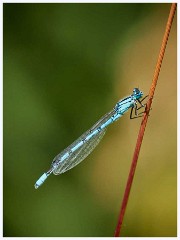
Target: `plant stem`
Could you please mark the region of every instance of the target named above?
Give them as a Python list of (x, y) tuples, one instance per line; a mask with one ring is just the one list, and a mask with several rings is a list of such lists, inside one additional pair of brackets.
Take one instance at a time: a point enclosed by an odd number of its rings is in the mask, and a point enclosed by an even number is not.
[(118, 237), (120, 234), (121, 229), (124, 216), (127, 205), (130, 192), (135, 172), (139, 154), (144, 134), (152, 102), (152, 101), (157, 83), (165, 51), (168, 39), (176, 9), (177, 5), (176, 3), (172, 3), (167, 23), (160, 51), (155, 69), (155, 70), (151, 86), (150, 87), (147, 103), (144, 115), (143, 116), (142, 120), (137, 139), (136, 145), (133, 156), (129, 174), (123, 198), (121, 207), (115, 232), (114, 237)]

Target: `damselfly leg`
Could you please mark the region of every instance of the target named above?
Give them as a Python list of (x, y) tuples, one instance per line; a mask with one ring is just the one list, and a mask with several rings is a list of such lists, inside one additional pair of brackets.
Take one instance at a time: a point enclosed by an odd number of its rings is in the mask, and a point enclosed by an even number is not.
[[(148, 95), (146, 96), (140, 100), (141, 99), (137, 99), (135, 103), (135, 106), (131, 108), (130, 117), (130, 119), (134, 119), (137, 118), (142, 117), (145, 111), (146, 103), (145, 104), (141, 103), (148, 97)], [(139, 113), (138, 112), (139, 109), (141, 109), (144, 108), (144, 111), (143, 111)], [(137, 101), (140, 105), (138, 108), (137, 103)], [(133, 113), (134, 111), (134, 115), (133, 117)]]

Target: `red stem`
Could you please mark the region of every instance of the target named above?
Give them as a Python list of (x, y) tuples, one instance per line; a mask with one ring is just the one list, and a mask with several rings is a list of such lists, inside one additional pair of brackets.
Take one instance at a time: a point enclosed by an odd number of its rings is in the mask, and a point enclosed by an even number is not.
[(135, 149), (129, 174), (124, 194), (121, 207), (115, 232), (114, 237), (118, 237), (120, 234), (121, 229), (124, 216), (127, 205), (130, 192), (135, 172), (139, 154), (147, 122), (154, 94), (158, 79), (166, 47), (170, 31), (175, 13), (177, 5), (176, 3), (172, 3), (167, 23), (160, 51), (155, 69), (155, 70), (151, 86), (149, 92), (149, 96), (146, 107), (146, 110), (143, 116), (141, 124), (138, 135)]

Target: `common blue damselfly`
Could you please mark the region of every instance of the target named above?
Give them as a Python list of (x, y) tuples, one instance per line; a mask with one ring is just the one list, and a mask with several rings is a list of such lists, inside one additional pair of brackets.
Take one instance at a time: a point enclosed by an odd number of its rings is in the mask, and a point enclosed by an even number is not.
[[(131, 120), (133, 118), (132, 114), (134, 108), (135, 112), (135, 118), (140, 116), (136, 111), (141, 108), (145, 106), (142, 102), (145, 98), (141, 99), (144, 94), (138, 88), (134, 88), (132, 95), (128, 96), (117, 102), (115, 106), (112, 111), (103, 116), (100, 120), (93, 125), (93, 127), (80, 136), (80, 137), (64, 150), (59, 154), (55, 157), (51, 165), (51, 168), (39, 178), (35, 184), (36, 189), (43, 184), (43, 183), (52, 172), (56, 175), (58, 175), (67, 171), (74, 167), (82, 161), (89, 155), (102, 139), (106, 131), (107, 126), (118, 120), (121, 116), (131, 108), (131, 112), (130, 116)], [(139, 108), (137, 106), (138, 102), (140, 104)]]

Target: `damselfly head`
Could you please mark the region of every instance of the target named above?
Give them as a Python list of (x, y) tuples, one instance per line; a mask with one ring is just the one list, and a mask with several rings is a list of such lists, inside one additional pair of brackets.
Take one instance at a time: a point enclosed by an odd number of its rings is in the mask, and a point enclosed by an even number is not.
[(143, 92), (138, 89), (139, 88), (134, 88), (133, 90), (133, 94), (132, 95), (135, 99), (139, 99), (143, 96)]

